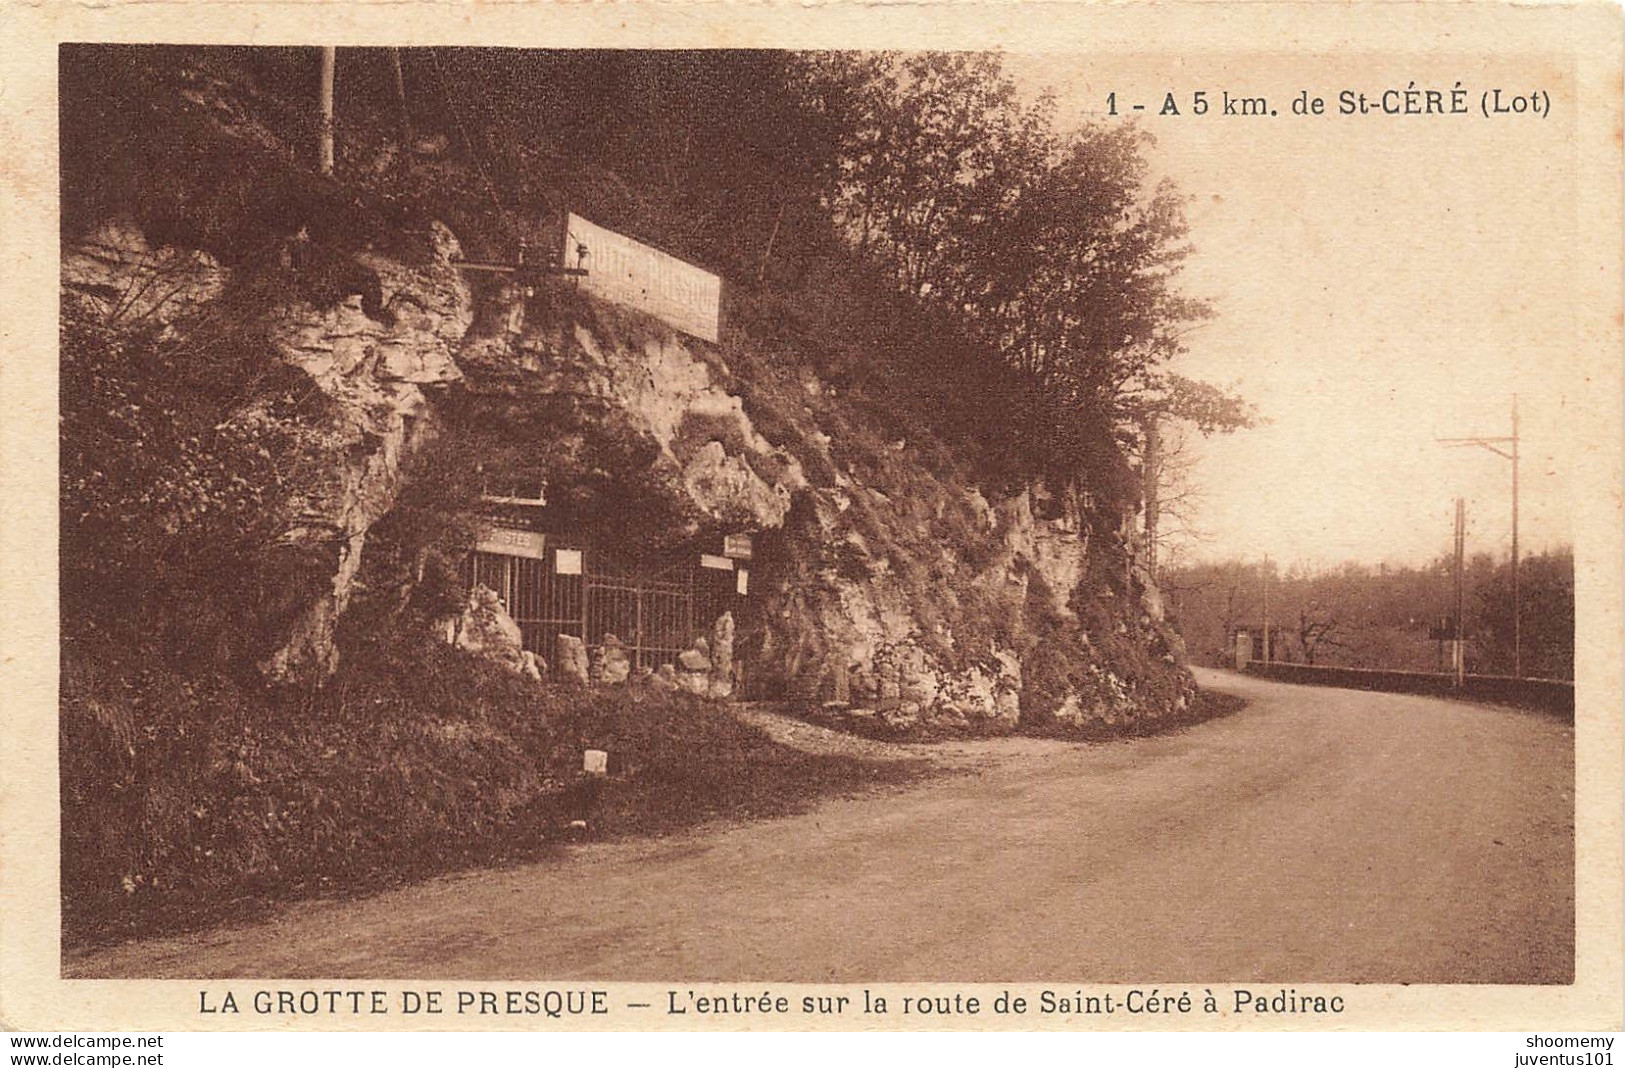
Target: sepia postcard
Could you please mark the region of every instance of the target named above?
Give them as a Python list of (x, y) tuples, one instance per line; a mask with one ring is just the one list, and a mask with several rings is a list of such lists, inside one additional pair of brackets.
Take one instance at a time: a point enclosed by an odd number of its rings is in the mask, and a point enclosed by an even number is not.
[(4, 7), (3, 506), (0, 1025), (22, 1031), (463, 1030), (1618, 1030), (1625, 1027), (1621, 927), (1621, 14), (1607, 4), (1218, 3), (16, 4)]

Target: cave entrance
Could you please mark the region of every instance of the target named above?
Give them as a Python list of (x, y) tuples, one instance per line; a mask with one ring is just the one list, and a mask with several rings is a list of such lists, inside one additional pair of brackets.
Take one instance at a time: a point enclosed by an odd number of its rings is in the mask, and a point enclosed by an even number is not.
[(738, 535), (727, 540), (735, 556), (688, 551), (654, 563), (628, 564), (580, 539), (536, 531), (498, 527), (482, 542), (465, 567), (465, 583), (491, 588), (522, 631), (524, 648), (547, 660), (553, 659), (559, 634), (577, 637), (594, 650), (613, 634), (630, 656), (634, 669), (655, 669), (676, 659), (700, 637), (709, 637), (718, 618), (731, 611), (737, 623), (747, 603), (749, 584), (748, 558), (740, 559)]

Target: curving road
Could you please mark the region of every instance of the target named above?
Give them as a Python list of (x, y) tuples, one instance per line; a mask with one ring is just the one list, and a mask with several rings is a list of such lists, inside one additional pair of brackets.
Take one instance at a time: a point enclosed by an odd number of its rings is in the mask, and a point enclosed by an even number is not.
[(952, 747), (949, 759), (976, 762), (976, 771), (824, 804), (799, 817), (703, 829), (669, 839), (582, 845), (561, 861), (450, 877), (361, 901), (293, 905), (262, 925), (117, 947), (64, 960), (68, 976), (795, 981), (1336, 982), (1559, 983), (1571, 981), (1574, 955), (1573, 728), (1533, 713), (1433, 699), (1281, 684), (1203, 671), (1203, 684), (1248, 697), (1244, 712), (1168, 736), (1089, 746), (1012, 738)]

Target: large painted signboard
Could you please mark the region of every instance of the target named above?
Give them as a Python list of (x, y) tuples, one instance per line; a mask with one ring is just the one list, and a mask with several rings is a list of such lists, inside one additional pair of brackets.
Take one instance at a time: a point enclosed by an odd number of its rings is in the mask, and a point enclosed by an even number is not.
[(567, 218), (563, 262), (575, 266), (579, 248), (584, 245), (587, 253), (581, 263), (589, 272), (582, 281), (585, 289), (599, 297), (645, 312), (686, 333), (714, 343), (718, 340), (721, 278), (659, 251), (571, 214)]

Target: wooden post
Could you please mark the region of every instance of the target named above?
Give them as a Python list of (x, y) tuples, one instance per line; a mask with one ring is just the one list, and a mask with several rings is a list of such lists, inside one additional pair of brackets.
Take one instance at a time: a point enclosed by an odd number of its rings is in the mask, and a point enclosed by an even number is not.
[(634, 633), (633, 637), (634, 651), (634, 668), (641, 668), (645, 666), (645, 654), (643, 636), (644, 623), (643, 618), (643, 610), (646, 586), (640, 581), (636, 581), (634, 585)]
[(589, 572), (591, 566), (584, 549), (582, 555), (583, 563), (578, 577), (580, 598), (581, 628), (581, 638), (584, 648), (591, 642), (589, 628), (590, 617), (591, 585)]
[(1262, 634), (1262, 660), (1267, 668), (1272, 660), (1271, 649), (1269, 598), (1269, 557), (1265, 554), (1262, 577), (1263, 592), (1262, 599), (1263, 603)]
[(321, 116), (319, 168), (321, 174), (331, 176), (334, 171), (334, 94), (336, 74), (336, 47), (328, 46), (321, 49), (321, 71), (320, 94)]
[(1464, 563), (1465, 531), (1465, 503), (1463, 498), (1456, 498), (1455, 515), (1455, 613), (1453, 665), (1454, 685), (1458, 687), (1463, 686), (1465, 665), (1464, 628)]
[(1512, 477), (1512, 519), (1511, 552), (1514, 644), (1514, 676), (1523, 677), (1521, 647), (1521, 616), (1518, 497), (1519, 493), (1519, 422), (1517, 394), (1512, 397), (1512, 424), (1511, 447)]
[(685, 641), (692, 644), (696, 635), (696, 623), (695, 600), (701, 591), (696, 589), (696, 575), (699, 570), (691, 558), (687, 570), (687, 595), (684, 600), (685, 606)]
[(405, 91), (403, 70), (399, 47), (389, 48), (391, 59), (397, 98), (401, 114), (403, 138), (409, 153), (412, 149), (412, 143), (414, 139), (413, 130)]

